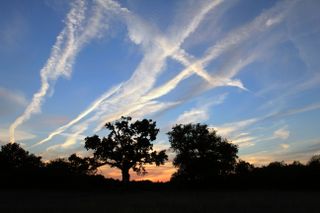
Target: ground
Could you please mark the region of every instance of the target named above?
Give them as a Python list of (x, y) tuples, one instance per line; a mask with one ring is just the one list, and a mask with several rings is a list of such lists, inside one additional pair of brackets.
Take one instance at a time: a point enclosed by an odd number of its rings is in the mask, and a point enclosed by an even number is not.
[(140, 190), (132, 191), (109, 191), (105, 192), (81, 191), (41, 190), (4, 190), (0, 192), (0, 212), (42, 212), (46, 213), (57, 212), (75, 212), (79, 213), (84, 212), (113, 212), (111, 213), (122, 212), (138, 213), (150, 212), (154, 213), (161, 212), (235, 212), (239, 213), (246, 212), (272, 213), (275, 212), (288, 212), (292, 213), (299, 212), (311, 213), (320, 211), (319, 205), (320, 195), (319, 191), (278, 191), (274, 190), (226, 191), (190, 191), (186, 190), (174, 191), (144, 191)]

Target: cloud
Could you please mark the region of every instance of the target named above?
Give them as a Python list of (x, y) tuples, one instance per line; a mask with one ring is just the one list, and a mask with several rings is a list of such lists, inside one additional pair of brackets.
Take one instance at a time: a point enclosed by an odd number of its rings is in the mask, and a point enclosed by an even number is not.
[[(250, 23), (228, 34), (225, 38), (218, 42), (208, 49), (203, 57), (197, 60), (180, 48), (185, 39), (191, 35), (208, 12), (218, 5), (221, 1), (214, 1), (206, 5), (202, 5), (197, 14), (189, 21), (187, 26), (182, 26), (178, 24), (172, 27), (170, 36), (165, 37), (155, 29), (125, 8), (122, 8), (118, 3), (111, 1), (104, 1), (100, 0), (101, 5), (106, 9), (124, 19), (127, 24), (129, 37), (133, 42), (142, 46), (145, 55), (129, 80), (124, 83), (114, 96), (101, 102), (94, 115), (80, 124), (74, 129), (87, 129), (89, 124), (97, 121), (100, 123), (95, 131), (99, 131), (105, 123), (116, 119), (123, 115), (127, 115), (142, 108), (151, 101), (166, 94), (175, 88), (179, 82), (187, 78), (195, 73), (200, 76), (208, 82), (211, 88), (219, 86), (236, 86), (245, 89), (240, 80), (230, 80), (242, 68), (253, 61), (256, 57), (250, 56), (243, 60), (239, 60), (236, 65), (216, 76), (209, 75), (204, 69), (210, 62), (210, 61), (255, 35), (268, 29), (279, 22), (274, 22), (268, 25), (265, 23), (272, 18), (281, 20), (285, 13), (287, 3), (279, 3), (273, 8), (263, 13)], [(159, 87), (152, 89), (157, 78), (165, 66), (165, 60), (169, 57), (171, 57), (187, 67), (170, 81)]]
[[(131, 114), (130, 115), (134, 120), (143, 118), (146, 114), (151, 114), (160, 111), (177, 104), (178, 103), (160, 103), (153, 101), (155, 102), (150, 102), (145, 105), (143, 104), (137, 105), (136, 109), (135, 107), (128, 109), (128, 115)], [(49, 147), (48, 146), (47, 151), (50, 151), (60, 149), (69, 149), (76, 145), (77, 141), (83, 141), (85, 137), (86, 136), (80, 135), (88, 128), (88, 124), (90, 121), (90, 119), (86, 122), (80, 123), (79, 125), (75, 125), (73, 128), (73, 133), (71, 134), (66, 134), (67, 138), (65, 142), (61, 144), (57, 144)], [(110, 122), (119, 118), (122, 115), (116, 114), (112, 116), (109, 120), (105, 122)], [(47, 138), (36, 144), (32, 146), (32, 147), (43, 144), (44, 143), (50, 140), (52, 138)], [(96, 120), (96, 118), (90, 118), (92, 119)]]
[(286, 149), (290, 148), (290, 145), (288, 144), (280, 144), (281, 148)]
[(209, 119), (210, 115), (209, 116), (209, 112), (212, 106), (217, 105), (223, 103), (227, 96), (227, 93), (217, 96), (215, 100), (203, 103), (199, 103), (200, 107), (196, 107), (186, 111), (181, 114), (174, 123), (177, 124), (199, 123), (203, 122)]
[(290, 132), (287, 128), (287, 126), (286, 126), (284, 127), (283, 127), (275, 131), (274, 131), (273, 135), (276, 139), (277, 138), (284, 140), (288, 138), (290, 134)]
[(72, 135), (68, 134), (65, 136), (68, 136), (66, 140), (63, 144), (58, 144), (51, 146), (50, 146), (45, 150), (48, 152), (56, 151), (59, 150), (61, 151), (67, 149), (74, 148), (74, 145), (76, 145), (76, 142), (80, 140), (83, 141), (85, 137), (86, 136), (81, 135), (82, 132), (85, 131), (84, 127), (83, 127), (79, 129), (73, 134)]
[[(36, 135), (30, 133), (25, 131), (19, 130), (17, 131), (16, 132), (16, 142), (20, 143), (21, 142), (27, 140), (33, 139), (36, 138)], [(9, 138), (9, 133), (8, 129), (2, 129), (4, 128), (0, 129), (0, 142), (1, 140), (3, 144), (4, 143), (8, 142)]]
[(214, 59), (226, 51), (227, 51), (239, 43), (253, 36), (255, 32), (258, 33), (269, 28), (261, 29), (260, 27), (261, 23), (265, 23), (265, 21), (269, 18), (276, 16), (275, 14), (278, 14), (279, 18), (283, 15), (279, 15), (282, 10), (283, 5), (279, 4), (279, 5), (272, 9), (264, 13), (257, 18), (253, 21), (245, 26), (231, 33), (227, 37), (210, 48), (207, 52), (204, 57), (190, 64), (192, 57), (184, 53), (184, 51), (180, 50), (176, 53), (172, 55), (172, 57), (188, 67), (183, 70), (174, 78), (163, 85), (157, 88), (153, 89), (141, 98), (144, 101), (152, 100), (160, 97), (170, 92), (177, 86), (179, 82), (187, 78), (193, 74), (195, 70), (199, 72), (196, 74), (198, 74), (208, 81), (210, 84), (209, 88), (213, 88), (217, 86), (237, 86), (241, 88), (245, 89), (241, 82), (237, 80), (231, 80), (229, 79), (245, 66), (253, 61), (256, 57), (256, 52), (248, 57), (244, 60), (237, 60), (235, 64), (222, 72), (221, 70), (221, 77), (217, 76), (211, 76), (206, 73), (203, 69), (203, 64), (207, 64), (210, 60)]
[[(276, 4), (277, 5), (270, 9), (265, 11), (251, 22), (240, 28), (226, 35), (224, 39), (218, 42), (213, 46), (207, 50), (205, 57), (201, 60), (201, 64), (205, 65), (218, 56), (223, 52), (230, 48), (235, 46), (252, 37), (256, 34), (260, 33), (268, 29), (281, 21), (288, 11), (288, 7), (293, 3), (281, 2)], [(269, 22), (270, 19), (278, 20), (269, 24)]]
[(33, 96), (31, 103), (27, 107), (22, 115), (17, 118), (10, 126), (10, 142), (15, 142), (14, 135), (15, 129), (30, 118), (32, 115), (41, 111), (41, 107), (49, 90), (53, 87), (55, 81), (61, 76), (70, 77), (75, 59), (78, 53), (87, 42), (97, 35), (100, 30), (101, 23), (103, 19), (102, 15), (103, 11), (100, 6), (93, 6), (92, 11), (93, 15), (90, 19), (86, 20), (86, 12), (87, 8), (83, 0), (80, 0), (73, 2), (70, 11), (67, 15), (65, 22), (65, 27), (57, 37), (56, 42), (52, 48), (50, 56), (45, 66), (40, 70), (41, 82), (41, 88)]
[(94, 110), (95, 110), (98, 105), (107, 98), (113, 95), (121, 86), (121, 84), (115, 87), (106, 92), (95, 101), (85, 110), (81, 113), (74, 119), (70, 121), (66, 124), (60, 127), (54, 131), (50, 133), (48, 137), (33, 145), (34, 146), (40, 145), (52, 139), (53, 137), (62, 133), (67, 129), (78, 122), (79, 121), (89, 114)]
[[(118, 3), (111, 1), (99, 1), (105, 9), (120, 15), (126, 19), (127, 23), (129, 36), (133, 42), (140, 44), (143, 40), (143, 46), (145, 54), (142, 60), (129, 80), (124, 83), (121, 88), (117, 91), (116, 95), (108, 99), (101, 100), (97, 106), (94, 106), (97, 110), (96, 114), (79, 125), (79, 129), (87, 129), (88, 124), (100, 119), (100, 124), (97, 129), (99, 130), (106, 122), (117, 119), (122, 115), (126, 115), (142, 108), (152, 100), (141, 100), (147, 91), (151, 89), (160, 73), (164, 67), (166, 58), (176, 51), (187, 37), (192, 33), (208, 11), (214, 7), (219, 1), (205, 5), (199, 10), (199, 14), (192, 18), (188, 26), (176, 26), (180, 29), (176, 31), (180, 33), (173, 34), (171, 38), (167, 38), (167, 42), (171, 44), (170, 48), (164, 50), (163, 46), (153, 45), (155, 44), (150, 41), (155, 39), (154, 34), (150, 33), (149, 27), (142, 22), (135, 16), (126, 9), (121, 7)], [(46, 142), (52, 138), (47, 138)]]
[(19, 92), (13, 91), (10, 90), (2, 87), (0, 87), (0, 99), (5, 99), (5, 100), (10, 102), (15, 105), (24, 106), (26, 106), (28, 102), (24, 95)]
[(236, 144), (240, 147), (240, 148), (253, 146), (256, 144), (253, 141), (257, 138), (252, 136), (248, 133), (240, 133), (239, 135), (229, 140), (233, 143)]
[[(268, 115), (256, 117), (240, 121), (228, 123), (218, 126), (211, 126), (210, 128), (216, 129), (219, 133), (225, 136), (230, 136), (235, 133), (258, 122), (262, 122), (263, 121), (276, 119), (285, 117), (310, 111), (320, 109), (320, 103), (311, 103), (313, 104), (306, 105), (302, 107), (294, 108), (289, 108), (285, 110), (280, 111), (267, 114)], [(284, 139), (288, 138), (291, 132), (287, 129), (287, 125), (275, 131), (273, 137)]]
[(179, 116), (176, 122), (178, 124), (199, 123), (205, 121), (209, 119), (209, 116), (207, 110), (201, 109), (192, 109), (190, 110), (185, 112)]
[[(232, 77), (239, 72), (242, 68), (251, 63), (260, 55), (256, 54), (260, 51), (263, 52), (268, 45), (263, 44), (253, 54), (249, 54), (244, 60), (235, 59), (235, 64), (230, 63), (217, 74), (212, 76), (202, 69), (207, 66), (212, 61), (222, 54), (239, 45), (258, 34), (267, 30), (282, 20), (287, 11), (285, 8), (287, 3), (278, 3), (277, 5), (261, 14), (251, 22), (229, 33), (221, 40), (208, 49), (202, 58), (196, 60), (192, 60), (192, 57), (185, 54), (181, 50), (172, 57), (177, 60), (187, 67), (165, 84), (153, 90), (146, 95), (144, 99), (154, 99), (166, 94), (175, 89), (180, 82), (194, 74), (195, 72), (209, 83), (209, 88), (212, 88), (220, 86), (235, 86), (240, 88), (246, 90), (240, 80), (231, 80)], [(264, 25), (270, 18), (275, 18), (280, 21), (275, 22), (270, 25)], [(193, 63), (189, 62), (193, 61)]]
[[(291, 82), (282, 83), (281, 85), (274, 85), (268, 88), (262, 90), (256, 93), (257, 96), (261, 96), (263, 97), (267, 94), (276, 92), (280, 93), (275, 98), (273, 97), (261, 106), (259, 109), (263, 109), (274, 108), (275, 105), (279, 106), (283, 105), (287, 105), (291, 101), (289, 100), (297, 96), (297, 94), (319, 87), (320, 83), (320, 74), (316, 73), (312, 73), (312, 74), (308, 76), (304, 81), (300, 77), (297, 81)], [(279, 92), (279, 89), (281, 89), (281, 92)]]
[(298, 141), (288, 144), (280, 144), (281, 149), (277, 148), (276, 150), (266, 150), (248, 154), (240, 155), (241, 159), (245, 160), (256, 165), (265, 165), (273, 161), (285, 161), (289, 163), (295, 160), (301, 161), (302, 163), (306, 163), (313, 155), (318, 154), (320, 153), (320, 146), (319, 139), (312, 139), (314, 140), (304, 141)]
[(214, 129), (220, 134), (225, 137), (231, 136), (235, 133), (259, 121), (261, 119), (259, 118), (250, 118), (252, 119), (248, 119), (235, 122), (228, 123), (218, 126), (211, 126), (210, 128)]
[(311, 103), (313, 104), (306, 105), (302, 107), (292, 108), (291, 108), (274, 113), (268, 117), (273, 118), (279, 118), (293, 115), (306, 112), (320, 109), (320, 103)]
[(27, 100), (23, 94), (21, 92), (17, 91), (13, 91), (6, 88), (0, 87), (0, 115), (4, 117), (7, 116), (9, 117), (11, 115), (27, 105)]
[(295, 6), (290, 9), (290, 12), (287, 18), (287, 30), (289, 39), (298, 51), (300, 58), (305, 64), (309, 72), (316, 73), (314, 72), (319, 72), (319, 68), (320, 64), (319, 59), (320, 37), (319, 39), (320, 28), (318, 23), (320, 18), (320, 15), (318, 11), (320, 5), (318, 0), (311, 0), (309, 1), (299, 1)]

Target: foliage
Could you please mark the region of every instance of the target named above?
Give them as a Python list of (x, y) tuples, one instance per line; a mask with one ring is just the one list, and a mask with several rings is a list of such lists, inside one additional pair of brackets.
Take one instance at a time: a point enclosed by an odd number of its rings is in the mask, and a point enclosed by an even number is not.
[(214, 130), (209, 131), (207, 125), (197, 124), (188, 124), (184, 125), (180, 124), (173, 127), (172, 129), (168, 134), (172, 150), (177, 153), (173, 162), (174, 166), (178, 167), (178, 171), (174, 174), (173, 179), (182, 179), (188, 181), (206, 181), (213, 177), (223, 175), (227, 175), (234, 171), (236, 163), (238, 149), (236, 145), (229, 143), (227, 140), (216, 134)]
[(320, 155), (314, 155), (314, 157), (313, 155), (307, 163), (308, 166), (313, 169), (320, 169)]
[(239, 160), (236, 165), (235, 168), (235, 173), (241, 175), (246, 175), (250, 173), (254, 170), (254, 166), (248, 162), (241, 160)]
[(101, 139), (96, 135), (85, 138), (85, 148), (88, 150), (93, 150), (94, 158), (98, 166), (107, 165), (118, 168), (122, 171), (122, 179), (124, 182), (128, 182), (130, 178), (129, 171), (131, 168), (138, 174), (143, 175), (146, 173), (145, 164), (152, 164), (154, 163), (158, 166), (162, 164), (168, 159), (164, 149), (161, 152), (153, 151), (153, 145), (151, 142), (155, 140), (159, 131), (156, 127), (156, 123), (151, 120), (144, 119), (140, 121), (131, 122), (131, 117), (122, 117), (121, 119), (113, 123), (107, 123), (105, 126), (109, 132), (108, 136)]
[(77, 174), (81, 174), (86, 175), (84, 174), (91, 175), (96, 174), (96, 166), (93, 164), (95, 163), (93, 159), (88, 157), (83, 158), (79, 157), (75, 154), (72, 154), (68, 159), (69, 162), (73, 172)]
[(52, 160), (46, 164), (46, 168), (50, 173), (64, 175), (92, 175), (96, 173), (96, 168), (93, 166), (92, 159), (88, 158), (83, 158), (79, 157), (75, 154), (72, 154), (68, 159), (60, 158), (59, 158)]
[[(18, 143), (9, 143), (0, 147), (0, 188), (43, 187), (55, 188), (59, 187), (76, 189), (81, 188), (108, 187), (112, 189), (121, 188), (121, 182), (111, 179), (106, 179), (102, 176), (96, 175), (96, 169), (100, 166), (106, 164), (121, 169), (124, 182), (129, 181), (129, 168), (140, 174), (145, 174), (145, 164), (151, 164), (162, 165), (168, 158), (164, 150), (159, 152), (153, 151), (151, 142), (155, 140), (158, 133), (155, 122), (146, 119), (132, 123), (131, 118), (127, 117), (113, 123), (109, 123), (105, 126), (109, 133), (107, 137), (101, 139), (97, 136), (87, 137), (85, 147), (93, 150), (93, 157), (80, 157), (74, 154), (66, 158), (60, 158), (44, 163), (39, 156), (32, 154), (25, 150)], [(180, 182), (158, 184), (150, 182), (133, 182), (125, 185), (126, 189), (139, 189), (143, 188), (157, 190), (172, 187), (177, 189), (182, 186), (194, 189), (221, 188), (227, 188), (232, 189), (236, 188), (285, 189), (320, 189), (320, 155), (315, 155), (305, 164), (295, 161), (288, 163), (281, 161), (274, 161), (265, 166), (258, 167), (237, 158), (237, 147), (218, 135), (213, 131), (209, 130), (206, 125), (196, 124), (188, 124), (186, 125), (176, 125), (168, 134), (172, 150), (177, 154), (172, 163), (179, 169), (173, 176), (171, 180), (179, 180)], [(189, 181), (196, 181), (195, 184), (189, 184)]]
[(23, 149), (19, 144), (15, 143), (9, 143), (7, 144), (6, 144), (1, 147), (0, 156), (0, 166), (1, 170), (6, 171), (16, 171), (20, 170), (29, 171), (37, 169), (43, 166), (43, 164), (41, 160), (41, 157), (36, 156)]

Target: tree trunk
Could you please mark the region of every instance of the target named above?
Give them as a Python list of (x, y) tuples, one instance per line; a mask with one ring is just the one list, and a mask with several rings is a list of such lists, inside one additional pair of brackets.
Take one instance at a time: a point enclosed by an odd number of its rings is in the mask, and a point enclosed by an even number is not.
[(123, 183), (127, 183), (131, 180), (130, 179), (129, 169), (124, 169), (120, 170), (122, 171), (122, 181)]

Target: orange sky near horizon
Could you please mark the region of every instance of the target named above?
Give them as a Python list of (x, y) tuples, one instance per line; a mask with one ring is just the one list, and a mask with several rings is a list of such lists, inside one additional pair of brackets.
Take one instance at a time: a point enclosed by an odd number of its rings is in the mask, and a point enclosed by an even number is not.
[[(176, 169), (172, 164), (171, 162), (168, 162), (163, 165), (158, 166), (154, 165), (146, 165), (146, 170), (148, 173), (146, 175), (142, 176), (137, 175), (132, 169), (128, 172), (130, 172), (130, 179), (133, 180), (139, 181), (144, 180), (149, 180), (155, 182), (165, 182), (170, 180), (171, 176), (176, 170)], [(112, 178), (121, 180), (121, 172), (119, 169), (115, 168), (111, 168), (108, 166), (103, 166), (99, 168), (98, 173), (101, 174), (107, 178)]]
[[(169, 161), (162, 165), (158, 166), (154, 165), (148, 165), (144, 166), (146, 167), (147, 174), (142, 176), (137, 175), (132, 169), (128, 172), (130, 172), (130, 180), (140, 181), (143, 180), (149, 180), (155, 182), (165, 182), (170, 181), (170, 179), (173, 173), (177, 171), (177, 170), (178, 169), (173, 166), (171, 161)], [(283, 160), (276, 159), (271, 157), (271, 156), (266, 155), (263, 155), (259, 156), (254, 156), (256, 157), (248, 156), (243, 156), (243, 158), (240, 157), (238, 158), (246, 161), (252, 164), (257, 167), (264, 166), (262, 165), (267, 165), (271, 162), (277, 161), (281, 161)], [(98, 174), (102, 175), (106, 178), (111, 178), (121, 180), (121, 172), (119, 169), (115, 168), (110, 168), (110, 167), (106, 165), (107, 166), (103, 166), (98, 169)], [(294, 161), (290, 160), (284, 160), (285, 163), (291, 163)], [(304, 159), (306, 160), (299, 161), (302, 163), (306, 163), (308, 159)]]

